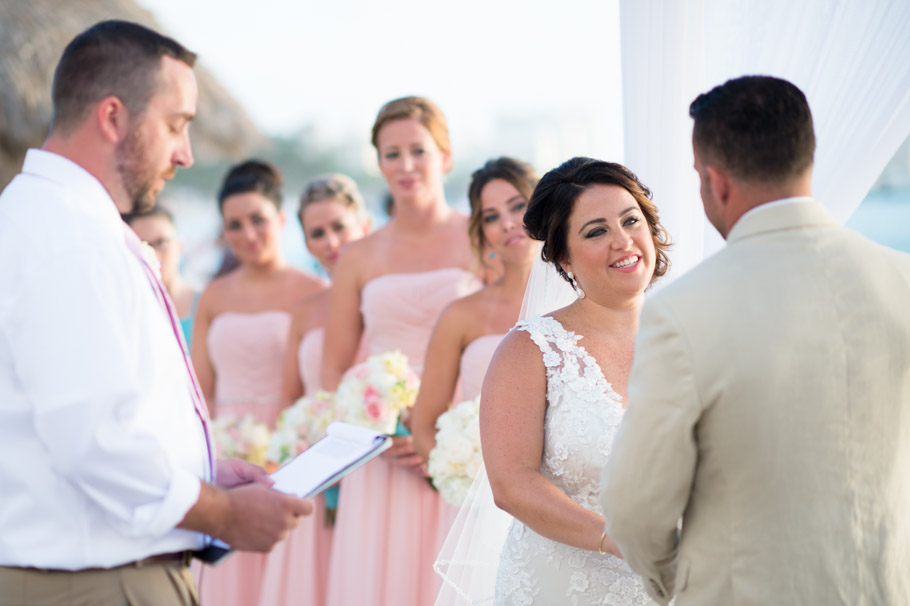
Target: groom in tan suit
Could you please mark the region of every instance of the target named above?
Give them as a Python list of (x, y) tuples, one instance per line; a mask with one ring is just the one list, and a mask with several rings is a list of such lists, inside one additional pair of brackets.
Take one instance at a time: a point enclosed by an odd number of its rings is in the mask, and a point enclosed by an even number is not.
[(776, 78), (752, 76), (731, 80), (692, 102), (694, 156), (706, 215), (727, 241), (727, 247), (651, 298), (644, 306), (628, 393), (629, 406), (604, 473), (602, 499), (608, 533), (616, 542), (634, 570), (643, 576), (653, 598), (665, 605), (675, 593), (678, 605), (910, 605), (910, 256), (882, 247), (842, 227), (809, 195), (815, 142), (811, 114), (803, 93), (790, 83)]

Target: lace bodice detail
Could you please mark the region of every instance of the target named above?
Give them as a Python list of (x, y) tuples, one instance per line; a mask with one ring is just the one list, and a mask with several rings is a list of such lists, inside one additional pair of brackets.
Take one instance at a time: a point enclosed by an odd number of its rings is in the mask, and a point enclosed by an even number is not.
[[(544, 423), (544, 448), (540, 472), (574, 501), (589, 510), (602, 514), (599, 493), (601, 471), (609, 456), (613, 439), (623, 416), (622, 400), (604, 376), (596, 361), (579, 343), (581, 336), (566, 330), (555, 318), (544, 316), (519, 322), (513, 330), (526, 331), (541, 351), (547, 375), (547, 407)], [(599, 604), (626, 605), (650, 603), (640, 579), (619, 558), (562, 544), (540, 536), (516, 519), (512, 524), (502, 552), (496, 584), (496, 604), (528, 606), (534, 604), (570, 604), (574, 606)]]
[(599, 500), (599, 487), (601, 470), (609, 454), (614, 435), (622, 419), (623, 410), (621, 399), (606, 380), (595, 360), (577, 343), (583, 338), (565, 330), (554, 318), (543, 316), (518, 323), (514, 330), (527, 331), (534, 342), (541, 350), (547, 373), (547, 409), (545, 419), (545, 441), (541, 472), (576, 502), (602, 515), (602, 510)]

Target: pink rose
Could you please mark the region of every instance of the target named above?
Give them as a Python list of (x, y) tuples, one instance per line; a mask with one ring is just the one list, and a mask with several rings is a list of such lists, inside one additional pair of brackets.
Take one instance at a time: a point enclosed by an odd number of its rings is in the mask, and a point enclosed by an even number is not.
[(372, 399), (366, 402), (365, 412), (370, 419), (375, 421), (380, 419), (382, 412), (381, 407), (378, 401), (374, 399)]

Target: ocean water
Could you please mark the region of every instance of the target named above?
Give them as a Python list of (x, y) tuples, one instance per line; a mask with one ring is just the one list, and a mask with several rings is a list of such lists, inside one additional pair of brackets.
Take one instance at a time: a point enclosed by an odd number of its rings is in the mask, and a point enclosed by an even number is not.
[[(204, 286), (220, 261), (221, 253), (216, 243), (221, 227), (221, 222), (215, 201), (204, 199), (194, 192), (179, 192), (169, 206), (174, 211), (185, 252), (182, 269), (185, 279), (198, 288)], [(910, 253), (910, 188), (872, 191), (847, 222), (847, 226), (886, 246)], [(299, 222), (293, 211), (293, 205), (287, 205), (285, 226), (282, 233), (282, 251), (288, 263), (305, 271), (320, 274), (321, 269), (305, 247)], [(372, 224), (377, 227), (385, 221), (384, 217), (374, 215)]]
[(877, 242), (902, 251), (910, 253), (910, 188), (882, 190), (871, 192), (846, 223), (847, 227), (851, 228)]

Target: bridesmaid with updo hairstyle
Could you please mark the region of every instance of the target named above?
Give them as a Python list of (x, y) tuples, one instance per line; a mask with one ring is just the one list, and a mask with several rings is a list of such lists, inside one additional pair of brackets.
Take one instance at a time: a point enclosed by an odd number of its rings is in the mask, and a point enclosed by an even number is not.
[[(235, 270), (211, 282), (200, 296), (192, 339), (192, 360), (212, 417), (230, 415), (238, 418), (249, 413), (273, 428), (282, 407), (282, 366), (287, 346), (292, 310), (306, 298), (325, 288), (324, 281), (290, 267), (283, 259), (280, 248), (280, 234), (286, 219), (282, 210), (281, 175), (277, 168), (258, 160), (249, 160), (230, 169), (217, 196), (223, 223), (223, 239), (240, 263)], [(200, 595), (203, 603), (233, 606), (256, 604), (260, 593), (266, 554), (236, 553), (217, 566), (204, 568), (200, 585)]]
[[(333, 276), (322, 373), (324, 389), (335, 390), (344, 372), (357, 361), (362, 342), (364, 357), (400, 349), (419, 374), (433, 327), (445, 305), (480, 288), (468, 236), (468, 218), (447, 206), (442, 180), (452, 165), (447, 125), (439, 108), (426, 98), (408, 97), (391, 101), (381, 108), (372, 129), (372, 142), (378, 153), (379, 167), (392, 196), (394, 212), (386, 226), (348, 246), (342, 253)], [(356, 604), (423, 606), (433, 603), (440, 584), (432, 566), (441, 545), (443, 502), (427, 481), (422, 459), (415, 453), (410, 435), (395, 436), (393, 448), (342, 481), (330, 571), (328, 605), (337, 606)]]
[[(316, 497), (314, 514), (305, 518), (286, 540), (278, 544), (268, 556), (260, 602), (262, 606), (294, 606), (302, 604), (325, 604), (333, 533), (330, 519), (326, 516), (327, 506), (337, 507), (337, 490), (330, 489)], [(298, 213), (307, 249), (331, 278), (341, 249), (348, 243), (369, 233), (370, 222), (363, 199), (354, 181), (345, 175), (331, 174), (314, 178), (306, 185), (301, 198)], [(302, 396), (311, 396), (321, 389), (321, 371), (324, 332), (329, 310), (329, 289), (325, 288), (307, 299), (294, 309), (284, 364), (282, 398), (286, 405), (291, 405)]]
[(325, 282), (289, 266), (282, 256), (279, 240), (286, 218), (282, 210), (282, 178), (277, 168), (257, 160), (251, 160), (233, 167), (225, 178), (218, 196), (219, 207), (223, 221), (223, 239), (239, 263), (239, 267), (222, 277), (214, 280), (206, 287), (199, 302), (193, 340), (192, 357), (199, 381), (213, 417), (228, 413), (238, 416), (251, 412), (273, 427), (281, 408), (282, 368), (291, 319), (291, 311), (305, 299), (326, 287)]
[[(350, 242), (360, 239), (370, 232), (370, 221), (362, 195), (353, 179), (341, 174), (330, 174), (314, 178), (306, 185), (301, 198), (298, 213), (307, 249), (330, 278), (333, 274), (342, 248)], [(329, 312), (329, 289), (327, 288), (306, 300), (295, 309), (292, 321), (290, 341), (285, 358), (282, 395), (285, 402), (289, 405), (302, 396), (313, 394), (321, 389), (322, 344)]]

